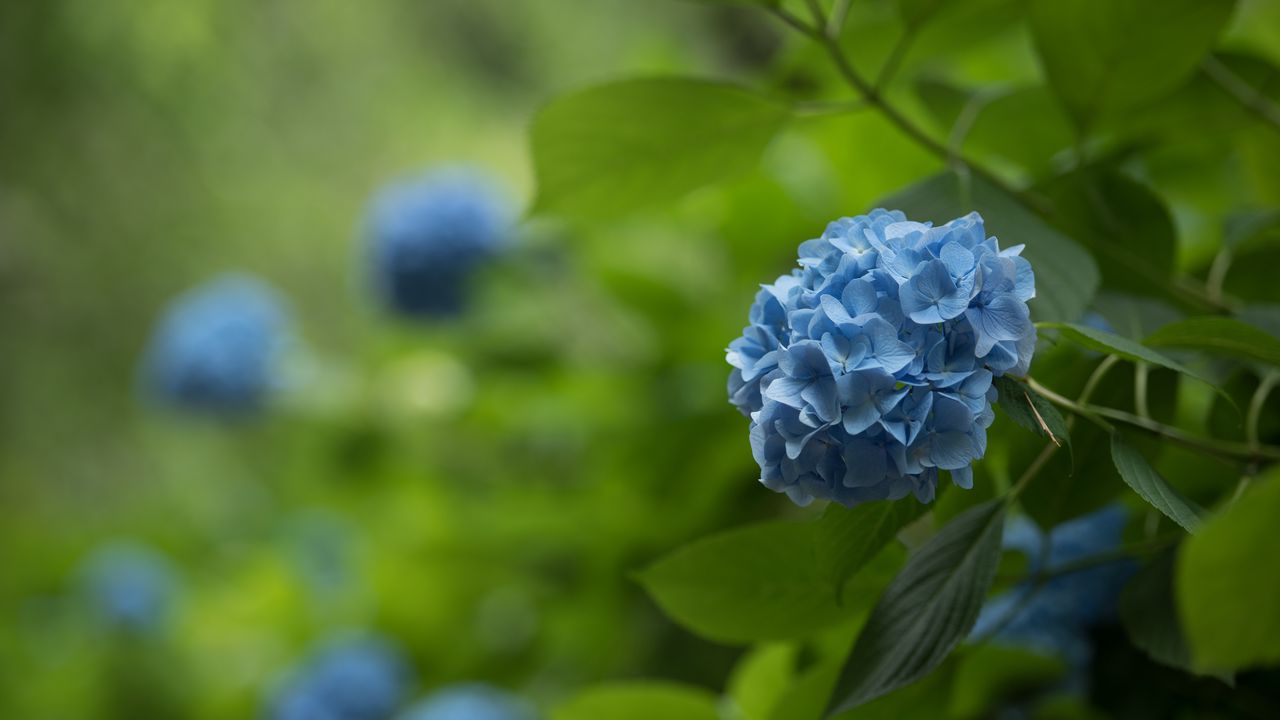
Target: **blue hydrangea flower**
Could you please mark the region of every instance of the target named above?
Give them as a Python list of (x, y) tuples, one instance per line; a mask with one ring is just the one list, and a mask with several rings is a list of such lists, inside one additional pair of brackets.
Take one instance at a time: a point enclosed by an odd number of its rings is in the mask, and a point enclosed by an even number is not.
[(391, 717), (404, 698), (410, 679), (409, 669), (400, 651), (390, 641), (374, 636), (341, 636), (327, 642), (289, 679), (271, 701), (269, 716), (275, 720), (385, 720)]
[(922, 503), (933, 500), (939, 469), (948, 471), (955, 485), (972, 487), (972, 463), (986, 453), (986, 429), (993, 422), (994, 376), (1026, 374), (1037, 339), (1026, 302), (1035, 296), (1034, 274), (1019, 245), (1002, 250), (995, 237), (989, 237), (977, 212), (937, 227), (907, 220), (902, 212), (877, 209), (867, 215), (833, 221), (822, 236), (799, 245), (798, 268), (760, 289), (748, 314), (749, 326), (728, 347), (730, 401), (751, 419), (750, 439), (763, 484), (804, 506), (816, 498), (847, 504), (915, 495)]
[(530, 705), (519, 698), (503, 690), (482, 684), (465, 684), (440, 689), (417, 703), (401, 716), (399, 720), (534, 720), (535, 714)]
[(410, 317), (439, 317), (459, 314), (464, 305), (469, 282), (476, 269), (507, 245), (511, 231), (507, 205), (492, 183), (477, 171), (462, 169), (440, 170), (382, 188), (372, 199), (367, 224), (375, 286), (384, 305), (393, 312)]
[(145, 395), (161, 403), (194, 412), (221, 415), (242, 415), (258, 410), (272, 391), (282, 384), (281, 358), (291, 339), (289, 317), (279, 296), (265, 283), (247, 274), (226, 274), (183, 294), (170, 305), (155, 331), (143, 361), (141, 377)]
[[(1086, 630), (1113, 617), (1122, 588), (1136, 568), (1132, 561), (1118, 560), (1050, 578), (1037, 589), (1027, 582), (987, 601), (972, 632), (973, 637), (991, 637), (992, 641), (1061, 657), (1081, 676), (1092, 652)], [(1047, 536), (1027, 518), (1021, 516), (1011, 521), (1005, 532), (1004, 546), (1027, 556), (1029, 573), (1049, 572), (1116, 549), (1121, 543), (1128, 514), (1122, 506), (1112, 505), (1056, 527)]]
[(118, 541), (101, 546), (88, 556), (82, 565), (81, 576), (92, 611), (109, 625), (130, 632), (149, 633), (158, 631), (164, 626), (173, 606), (177, 589), (176, 573), (168, 560), (161, 554), (145, 546), (131, 542)]

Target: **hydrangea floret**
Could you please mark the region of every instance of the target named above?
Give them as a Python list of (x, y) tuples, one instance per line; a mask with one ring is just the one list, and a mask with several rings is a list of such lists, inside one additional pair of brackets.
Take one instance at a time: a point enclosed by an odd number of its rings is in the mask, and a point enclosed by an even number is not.
[(993, 422), (994, 376), (1026, 374), (1037, 339), (1026, 302), (1035, 296), (1034, 274), (1019, 245), (1001, 250), (996, 237), (987, 237), (981, 216), (974, 212), (939, 226), (908, 220), (902, 212), (877, 209), (866, 215), (833, 221), (821, 236), (799, 245), (799, 267), (760, 289), (749, 312), (749, 324), (728, 348), (730, 402), (751, 419), (750, 440), (764, 485), (802, 505), (821, 498), (847, 505), (913, 495), (923, 503), (934, 499), (939, 469), (948, 471), (954, 484), (972, 487), (972, 463), (986, 453), (986, 429)]

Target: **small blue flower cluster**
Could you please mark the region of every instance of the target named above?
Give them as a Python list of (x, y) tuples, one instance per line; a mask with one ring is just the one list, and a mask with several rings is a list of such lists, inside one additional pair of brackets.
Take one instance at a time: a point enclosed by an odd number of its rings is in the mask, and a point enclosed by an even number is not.
[(148, 547), (131, 542), (118, 541), (102, 546), (86, 557), (81, 568), (81, 576), (92, 611), (112, 627), (130, 632), (143, 633), (157, 632), (162, 628), (173, 606), (177, 587), (175, 572), (166, 558)]
[(479, 684), (468, 684), (448, 687), (435, 692), (414, 705), (402, 716), (400, 720), (533, 720), (535, 713), (529, 705), (517, 697), (497, 688)]
[(418, 178), (384, 187), (372, 200), (367, 223), (375, 284), (385, 306), (393, 312), (414, 318), (452, 316), (462, 311), (470, 278), (481, 264), (497, 253), (509, 241), (510, 225), (506, 204), (490, 182), (473, 170), (438, 170)]
[(146, 395), (165, 404), (195, 412), (227, 416), (247, 414), (259, 409), (270, 392), (280, 384), (280, 358), (289, 341), (289, 318), (278, 295), (263, 282), (249, 275), (227, 274), (183, 294), (171, 304), (154, 333), (142, 365), (142, 384)]
[(907, 220), (902, 212), (877, 209), (868, 215), (832, 221), (822, 236), (799, 245), (799, 268), (761, 288), (751, 308), (748, 327), (728, 348), (730, 401), (751, 418), (750, 439), (763, 484), (804, 506), (816, 498), (852, 505), (870, 500), (899, 499), (912, 492), (923, 503), (934, 498), (938, 470), (948, 470), (957, 486), (972, 487), (971, 463), (985, 455), (986, 429), (993, 420), (993, 376), (1026, 374), (1037, 339), (1026, 302), (1035, 295), (1033, 271), (1017, 246), (1001, 251), (996, 238), (985, 235), (982, 218), (975, 212), (938, 227)]
[[(1121, 590), (1137, 568), (1131, 560), (1118, 560), (1050, 578), (1037, 588), (1028, 581), (986, 602), (971, 634), (976, 638), (992, 635), (993, 642), (1024, 648), (1064, 658), (1078, 676), (1082, 674), (1091, 654), (1087, 631), (1091, 627), (1114, 616)], [(1110, 505), (1098, 511), (1055, 527), (1047, 536), (1027, 518), (1019, 517), (1011, 521), (1005, 531), (1004, 547), (1022, 553), (1028, 558), (1028, 573), (1052, 573), (1066, 566), (1116, 549), (1121, 544), (1128, 513), (1122, 505)]]
[(269, 716), (274, 720), (384, 720), (390, 718), (404, 698), (410, 679), (409, 669), (401, 653), (388, 641), (375, 636), (343, 636), (334, 639), (321, 648), (285, 685), (272, 701)]

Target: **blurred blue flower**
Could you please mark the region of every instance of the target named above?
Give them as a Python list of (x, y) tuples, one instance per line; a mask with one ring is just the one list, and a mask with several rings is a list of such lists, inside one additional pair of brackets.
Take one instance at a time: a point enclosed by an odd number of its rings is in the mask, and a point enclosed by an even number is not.
[(172, 609), (177, 591), (177, 581), (175, 572), (169, 561), (161, 554), (145, 546), (133, 542), (117, 541), (102, 546), (92, 552), (84, 561), (81, 568), (81, 579), (92, 611), (110, 626), (131, 632), (147, 633), (158, 632), (164, 625)]
[(867, 215), (833, 221), (822, 236), (799, 245), (799, 268), (760, 289), (748, 314), (749, 326), (728, 347), (730, 401), (751, 419), (750, 439), (763, 484), (802, 505), (821, 498), (847, 505), (914, 494), (922, 503), (934, 499), (939, 469), (948, 471), (955, 485), (972, 487), (971, 464), (986, 453), (986, 429), (993, 422), (994, 376), (1026, 374), (1037, 339), (1026, 302), (1035, 296), (1034, 275), (1019, 246), (1001, 250), (995, 237), (987, 237), (981, 216), (975, 212), (939, 227), (908, 221), (901, 212), (878, 209)]
[(375, 286), (385, 306), (393, 312), (412, 317), (439, 317), (459, 314), (464, 305), (471, 276), (478, 267), (509, 243), (511, 231), (508, 207), (492, 182), (476, 171), (468, 169), (439, 170), (382, 188), (372, 200), (367, 221)]
[(288, 315), (278, 295), (262, 281), (245, 274), (226, 274), (183, 294), (171, 304), (155, 330), (143, 362), (141, 379), (145, 395), (161, 403), (196, 412), (226, 416), (247, 414), (259, 409), (271, 391), (281, 384), (281, 357), (290, 340)]
[[(1091, 654), (1087, 629), (1114, 617), (1118, 600), (1124, 585), (1137, 568), (1131, 560), (1120, 559), (1097, 564), (1077, 571), (1053, 576), (1037, 588), (1029, 581), (987, 601), (972, 632), (972, 638), (991, 636), (992, 641), (1061, 657), (1081, 676)], [(1005, 532), (1004, 546), (1027, 556), (1029, 574), (1057, 572), (1070, 565), (1106, 554), (1120, 546), (1128, 514), (1122, 506), (1112, 505), (1056, 527), (1046, 536), (1029, 520), (1022, 516), (1011, 520)]]
[(299, 668), (271, 700), (269, 716), (274, 720), (384, 720), (391, 717), (404, 698), (410, 679), (409, 668), (404, 657), (392, 643), (378, 636), (352, 635), (334, 638), (321, 647), (312, 657)]
[(398, 720), (534, 720), (535, 714), (531, 706), (519, 698), (503, 690), (482, 684), (467, 684), (448, 687), (436, 691), (417, 703), (400, 716)]

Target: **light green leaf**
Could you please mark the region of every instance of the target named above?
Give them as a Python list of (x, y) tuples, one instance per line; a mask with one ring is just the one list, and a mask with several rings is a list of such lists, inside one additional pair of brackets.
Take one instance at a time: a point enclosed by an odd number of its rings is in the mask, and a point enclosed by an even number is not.
[(728, 84), (685, 78), (627, 80), (595, 87), (555, 99), (538, 114), (532, 126), (532, 152), (538, 188), (534, 211), (562, 214), (588, 219), (605, 219), (653, 204), (675, 200), (692, 190), (749, 170), (788, 117), (788, 109), (744, 88)]
[(765, 644), (757, 647), (745, 654), (735, 667), (729, 680), (726, 692), (735, 709), (734, 717), (744, 720), (770, 720), (774, 711), (794, 679), (798, 650), (796, 646), (788, 644)]
[(1280, 366), (1280, 340), (1265, 331), (1246, 323), (1226, 317), (1196, 317), (1179, 321), (1162, 327), (1142, 341), (1148, 346), (1186, 348), (1252, 361), (1256, 361)]
[(988, 234), (998, 237), (1004, 247), (1026, 243), (1024, 254), (1035, 272), (1037, 295), (1030, 303), (1032, 314), (1038, 320), (1073, 321), (1082, 315), (1098, 286), (1098, 268), (1086, 251), (1000, 189), (976, 178), (964, 182), (954, 174), (944, 173), (927, 179), (881, 201), (881, 207), (903, 210), (912, 220), (942, 223), (976, 210), (982, 214)]
[(700, 688), (665, 682), (651, 681), (618, 683), (599, 686), (587, 690), (552, 711), (552, 720), (653, 720), (658, 717), (667, 720), (719, 720), (716, 695)]
[(1211, 381), (1168, 357), (1132, 340), (1092, 327), (1067, 323), (1044, 322), (1036, 324), (1039, 328), (1060, 330), (1063, 337), (1091, 350), (1107, 354), (1112, 354), (1133, 362), (1144, 362), (1173, 370), (1214, 386)]
[(1029, 387), (1009, 377), (1005, 376), (995, 379), (994, 384), (997, 389), (999, 406), (1019, 425), (1062, 446), (1070, 444), (1070, 436), (1066, 421), (1055, 406)]
[(1275, 572), (1275, 519), (1280, 516), (1280, 473), (1273, 472), (1256, 480), (1252, 488), (1221, 513), (1208, 520), (1198, 533), (1185, 541), (1179, 557), (1176, 578), (1179, 615), (1188, 640), (1194, 665), (1205, 671), (1230, 671), (1251, 666), (1280, 662), (1280, 573)]
[(867, 607), (900, 565), (904, 552), (900, 547), (888, 546), (844, 587), (845, 608), (838, 604), (829, 577), (819, 569), (815, 551), (815, 523), (770, 522), (735, 529), (693, 542), (656, 561), (639, 575), (640, 581), (667, 614), (697, 634), (724, 643), (744, 643), (805, 637), (823, 628), (855, 618), (860, 609)]
[(939, 665), (972, 628), (997, 568), (1006, 504), (1001, 500), (994, 500), (964, 512), (935, 535), (916, 552), (878, 600), (842, 670), (829, 708), (837, 713), (860, 705), (923, 678)]
[(881, 501), (866, 503), (850, 508), (832, 502), (816, 526), (816, 553), (819, 570), (836, 592), (837, 602), (842, 602), (844, 583), (894, 539), (898, 531), (928, 511), (929, 505), (911, 501)]
[(1119, 434), (1113, 434), (1111, 440), (1112, 458), (1121, 477), (1133, 490), (1147, 502), (1189, 532), (1195, 532), (1201, 524), (1200, 512), (1167, 483), (1150, 465), (1142, 455), (1123, 441)]
[(1082, 126), (1097, 117), (1141, 106), (1174, 89), (1191, 75), (1226, 25), (1235, 3), (1231, 0), (1031, 0), (1029, 16), (1030, 28), (1048, 81)]

